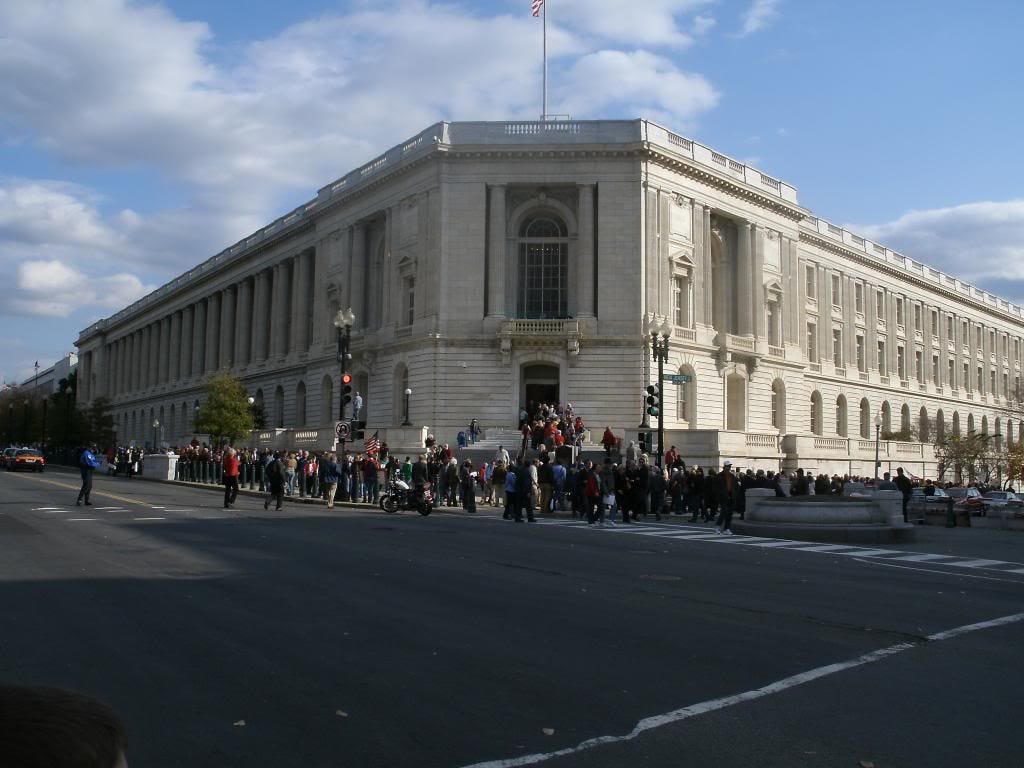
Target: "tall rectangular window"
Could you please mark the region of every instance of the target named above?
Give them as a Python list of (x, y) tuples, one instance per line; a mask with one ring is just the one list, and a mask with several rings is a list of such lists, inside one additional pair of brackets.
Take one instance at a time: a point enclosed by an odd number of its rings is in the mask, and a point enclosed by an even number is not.
[(844, 367), (842, 349), (842, 330), (838, 329), (833, 329), (832, 333), (833, 353), (833, 359), (835, 367)]
[(673, 321), (676, 326), (686, 328), (690, 327), (690, 282), (688, 278), (684, 276), (675, 276), (672, 280)]
[(963, 366), (963, 375), (962, 382), (965, 390), (970, 390), (971, 386), (970, 364), (964, 361)]
[(876, 291), (876, 317), (879, 322), (885, 323), (886, 321), (884, 291), (880, 289)]
[(996, 388), (996, 372), (993, 370), (991, 370), (989, 380), (989, 393), (994, 396), (999, 394)]
[(957, 387), (955, 376), (955, 361), (952, 359), (948, 359), (948, 383), (951, 389), (956, 389)]
[(982, 392), (984, 388), (984, 370), (982, 366), (977, 366), (977, 391)]
[(904, 301), (902, 297), (896, 297), (895, 301), (896, 313), (896, 324), (899, 326), (905, 326), (905, 314)]
[(880, 375), (885, 376), (887, 375), (886, 357), (886, 342), (880, 339), (877, 343), (877, 367)]
[(409, 326), (413, 325), (415, 313), (415, 279), (410, 277), (405, 279), (405, 324)]
[(805, 266), (805, 290), (807, 298), (811, 300), (815, 300), (817, 295), (816, 289), (815, 268), (812, 264)]
[(934, 338), (938, 338), (939, 332), (939, 328), (938, 311), (933, 309), (931, 312), (931, 334)]
[(1002, 376), (1002, 389), (1001, 394), (1005, 397), (1009, 397), (1011, 393), (1009, 389), (1009, 380), (1008, 373), (1004, 372)]
[(842, 307), (841, 294), (841, 279), (839, 275), (833, 274), (831, 277), (831, 283), (832, 305), (838, 307)]
[(855, 289), (855, 313), (863, 315), (864, 313), (864, 286), (862, 282), (857, 282), (854, 287)]
[(953, 341), (954, 339), (954, 319), (951, 315), (946, 317), (946, 332), (948, 340)]
[(923, 356), (923, 352), (920, 350), (915, 350), (915, 377), (920, 382), (924, 382)]
[(913, 330), (916, 332), (923, 332), (922, 310), (921, 305), (915, 303), (913, 312), (914, 316), (914, 326)]
[(817, 345), (817, 329), (815, 323), (808, 323), (806, 331), (807, 335), (807, 353), (808, 361), (814, 363), (818, 362)]
[(932, 354), (932, 380), (936, 385), (940, 385), (940, 373), (939, 354)]
[(902, 380), (907, 379), (905, 365), (905, 349), (902, 345), (898, 346), (896, 351), (897, 357), (897, 371), (898, 377)]
[(855, 338), (856, 348), (857, 367), (859, 371), (863, 372), (866, 370), (865, 365), (866, 361), (865, 360), (864, 336), (859, 334)]

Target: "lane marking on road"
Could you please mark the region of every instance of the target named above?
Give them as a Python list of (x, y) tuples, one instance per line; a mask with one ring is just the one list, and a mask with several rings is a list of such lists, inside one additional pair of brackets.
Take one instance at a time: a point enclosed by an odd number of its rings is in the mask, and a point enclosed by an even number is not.
[(931, 554), (915, 554), (913, 555), (906, 555), (890, 558), (892, 560), (897, 561), (920, 562), (934, 561), (946, 559), (954, 559), (954, 556)]
[[(149, 508), (151, 505), (145, 502), (111, 493), (106, 491), (98, 490), (94, 487), (91, 493), (92, 496), (97, 497), (109, 498), (118, 501)], [(66, 483), (35, 476), (20, 476), (29, 480), (62, 488), (77, 491), (80, 489), (80, 485)]]
[(167, 519), (163, 517), (137, 517), (132, 520), (137, 521), (159, 521)]
[[(957, 578), (965, 578), (994, 581), (1019, 585), (1023, 583), (1020, 579), (1011, 579), (965, 573), (958, 573), (930, 568), (924, 568), (905, 565), (875, 558), (854, 558), (857, 562), (868, 565), (892, 568), (904, 571), (912, 571), (947, 576), (953, 576)], [(945, 563), (933, 563), (937, 565), (949, 565)], [(1002, 571), (1002, 573), (1011, 573), (1014, 571)], [(1020, 569), (1023, 574), (1024, 569)]]
[[(836, 552), (833, 554), (844, 555), (852, 555), (860, 557), (877, 557), (883, 555), (889, 555), (894, 553), (890, 550), (872, 549), (854, 549), (854, 550), (842, 552)], [(890, 559), (900, 559), (898, 558), (887, 558)]]
[(1009, 565), (1004, 561), (985, 559), (974, 559), (976, 560), (957, 561), (946, 563), (941, 563), (941, 565), (945, 565), (957, 567), (974, 568), (979, 568), (997, 565)]
[(1007, 571), (1009, 573), (1015, 573), (1024, 574), (1024, 568), (1020, 569), (1015, 569)]
[(96, 518), (70, 518), (66, 519), (67, 522), (90, 521), (94, 521), (98, 519)]
[(53, 507), (42, 507), (38, 508), (32, 508), (32, 511), (61, 511), (61, 508)]
[(806, 543), (807, 542), (784, 540), (780, 540), (778, 541), (771, 541), (763, 543), (755, 543), (749, 545), (752, 547), (774, 548), (793, 547)]
[[(484, 761), (465, 766), (462, 768), (514, 768), (542, 763), (553, 759), (577, 754), (601, 746), (632, 741), (646, 732), (698, 716), (769, 696), (854, 668), (878, 662), (925, 644), (908, 642), (885, 647), (848, 660), (823, 666), (781, 679), (759, 688), (694, 704), (665, 713), (640, 720), (629, 733), (622, 735), (607, 735), (588, 739), (575, 746), (544, 753), (537, 753), (513, 758)], [(957, 627), (928, 635), (926, 639), (928, 643), (945, 641), (966, 634), (1024, 621), (1024, 612)]]
[(858, 547), (852, 547), (849, 545), (824, 545), (817, 545), (803, 546), (798, 548), (799, 551), (810, 552), (834, 552), (838, 553), (839, 550), (861, 549)]

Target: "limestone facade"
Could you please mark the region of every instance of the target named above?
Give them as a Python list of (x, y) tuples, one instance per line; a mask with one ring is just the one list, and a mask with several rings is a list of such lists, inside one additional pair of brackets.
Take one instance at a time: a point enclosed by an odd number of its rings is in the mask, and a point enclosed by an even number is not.
[(667, 320), (673, 327), (666, 373), (690, 373), (690, 384), (664, 386), (667, 439), (691, 459), (716, 466), (726, 457), (742, 466), (870, 473), (874, 454), (874, 416), (881, 415), (885, 432), (914, 431), (921, 440), (882, 442), (881, 459), (923, 475), (935, 470), (929, 442), (938, 431), (982, 431), (1016, 441), (1023, 434), (1009, 407), (1019, 389), (1024, 316), (1022, 308), (809, 214), (788, 184), (648, 121), (440, 122), (318, 191), (317, 197), (79, 335), (80, 399), (111, 398), (121, 441), (149, 442), (157, 420), (164, 443), (185, 442), (206, 375), (225, 369), (240, 377), (265, 411), (268, 427), (295, 430), (296, 439), (323, 443), (338, 415), (338, 365), (333, 317), (340, 308), (354, 309), (352, 364), (369, 429), (394, 434), (406, 419), (404, 389), (411, 388), (409, 421), (448, 441), (474, 417), (487, 427), (515, 427), (519, 406), (529, 398), (571, 401), (592, 427), (635, 437), (642, 410), (641, 392), (658, 374), (645, 345), (644, 327)]

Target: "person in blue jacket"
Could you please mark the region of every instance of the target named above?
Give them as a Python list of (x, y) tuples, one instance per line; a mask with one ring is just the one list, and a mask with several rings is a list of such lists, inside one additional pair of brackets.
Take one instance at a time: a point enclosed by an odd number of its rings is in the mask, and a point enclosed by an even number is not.
[(91, 446), (83, 451), (80, 457), (79, 461), (82, 480), (82, 486), (75, 505), (80, 505), (84, 502), (87, 506), (92, 505), (89, 499), (92, 488), (93, 473), (100, 465), (100, 461), (95, 454), (95, 446)]

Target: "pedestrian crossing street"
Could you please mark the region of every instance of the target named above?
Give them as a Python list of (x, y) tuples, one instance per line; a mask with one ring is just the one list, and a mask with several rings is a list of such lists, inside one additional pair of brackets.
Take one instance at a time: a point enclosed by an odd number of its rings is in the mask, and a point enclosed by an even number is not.
[(597, 535), (604, 534), (653, 537), (681, 541), (704, 542), (734, 546), (828, 554), (895, 563), (907, 566), (920, 565), (938, 566), (967, 569), (977, 569), (1005, 574), (1024, 575), (1024, 563), (936, 554), (930, 554), (843, 544), (823, 544), (813, 542), (738, 535), (723, 535), (705, 527), (652, 523), (636, 523), (611, 527), (589, 526), (585, 521), (538, 518), (538, 525), (584, 529)]

